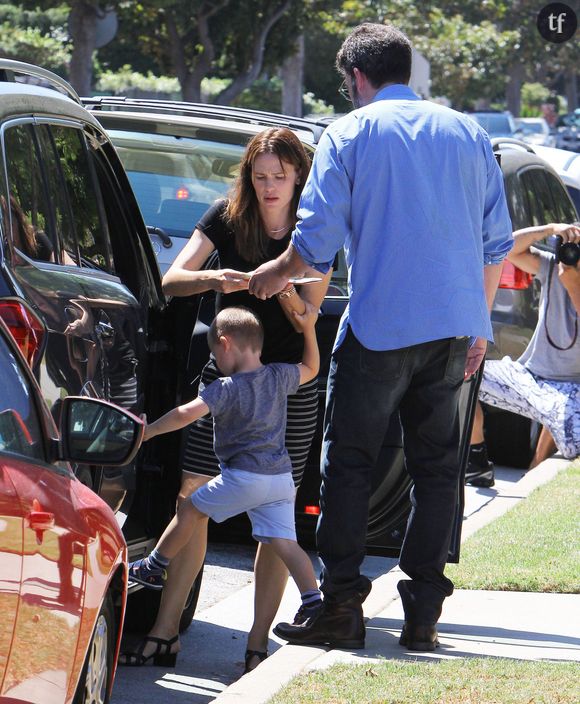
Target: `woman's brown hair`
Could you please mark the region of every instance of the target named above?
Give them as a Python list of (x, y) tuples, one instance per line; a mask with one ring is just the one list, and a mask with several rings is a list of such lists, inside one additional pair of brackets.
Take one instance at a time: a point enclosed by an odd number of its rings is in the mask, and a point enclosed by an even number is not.
[(255, 159), (262, 154), (275, 154), (280, 160), (281, 164), (288, 163), (295, 167), (300, 181), (295, 188), (291, 206), (292, 210), (291, 216), (294, 224), (296, 220), (296, 211), (303, 186), (310, 169), (310, 158), (296, 134), (287, 128), (269, 128), (254, 136), (247, 145), (240, 166), (240, 171), (232, 189), (225, 215), (227, 223), (235, 233), (237, 251), (247, 261), (257, 263), (265, 260), (268, 237), (259, 212), (258, 203), (252, 181), (252, 172)]

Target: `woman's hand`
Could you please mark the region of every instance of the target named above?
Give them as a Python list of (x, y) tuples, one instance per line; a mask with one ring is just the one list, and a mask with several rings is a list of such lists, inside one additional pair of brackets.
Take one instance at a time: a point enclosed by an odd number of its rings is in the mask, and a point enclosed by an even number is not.
[(212, 289), (225, 294), (243, 290), (247, 290), (252, 273), (242, 272), (230, 269), (222, 269), (214, 272), (214, 276), (212, 278)]
[(552, 223), (553, 235), (561, 236), (563, 243), (570, 242), (580, 243), (580, 226), (577, 224)]

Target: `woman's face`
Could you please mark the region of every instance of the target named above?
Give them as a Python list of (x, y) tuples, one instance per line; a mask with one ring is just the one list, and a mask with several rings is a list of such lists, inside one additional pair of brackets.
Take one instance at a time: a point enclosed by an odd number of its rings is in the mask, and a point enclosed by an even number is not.
[(288, 208), (292, 201), (296, 185), (299, 181), (299, 176), (295, 167), (291, 164), (281, 160), (275, 154), (261, 154), (254, 160), (252, 172), (252, 182), (260, 209), (264, 213), (270, 212), (276, 213)]

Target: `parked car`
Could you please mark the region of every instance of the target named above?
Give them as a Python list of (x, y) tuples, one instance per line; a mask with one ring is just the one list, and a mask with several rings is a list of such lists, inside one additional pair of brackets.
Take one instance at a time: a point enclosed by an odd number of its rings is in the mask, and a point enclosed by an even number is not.
[(519, 131), (522, 141), (535, 145), (539, 145), (551, 147), (555, 147), (556, 138), (555, 133), (551, 130), (549, 125), (543, 117), (533, 117), (529, 118), (515, 118), (516, 129)]
[(513, 115), (508, 111), (491, 111), (477, 111), (468, 113), (469, 117), (481, 125), (491, 138), (500, 137), (516, 137), (522, 135), (517, 127)]
[(534, 146), (534, 151), (543, 159), (553, 167), (565, 185), (578, 213), (580, 213), (580, 154), (571, 152), (566, 150), (539, 146)]
[(556, 147), (562, 149), (575, 152), (580, 152), (580, 108), (571, 113), (566, 115), (559, 116), (556, 125)]
[[(514, 139), (499, 138), (492, 140), (495, 153), (500, 158), (506, 191), (506, 196), (514, 230), (550, 222), (573, 222), (578, 220), (578, 214), (564, 184), (553, 167), (535, 152), (545, 150)], [(492, 322), (495, 341), (488, 349), (488, 358), (497, 359), (506, 355), (514, 359), (519, 358), (529, 342), (537, 321), (539, 297), (539, 285), (532, 276), (522, 271), (506, 260), (503, 266), (501, 279), (492, 310)], [(534, 423), (523, 417), (486, 406), (485, 433), (491, 458), (502, 465), (527, 468), (534, 452), (540, 428)]]
[(119, 649), (127, 589), (126, 545), (112, 510), (99, 497), (75, 477), (69, 462), (115, 466), (127, 463), (136, 452), (142, 437), (142, 422), (127, 411), (106, 402), (88, 398), (64, 398), (58, 433), (41, 391), (6, 324), (0, 318), (0, 373), (3, 379), (0, 400), (0, 687), (1, 702), (34, 702), (104, 704), (110, 696)]
[[(64, 396), (82, 396), (112, 401), (138, 416), (145, 411), (152, 419), (176, 404), (182, 397), (181, 368), (191, 332), (184, 317), (176, 326), (161, 289), (159, 270), (147, 231), (125, 172), (113, 146), (99, 122), (82, 105), (72, 88), (57, 76), (38, 67), (0, 59), (0, 167), (3, 175), (0, 191), (0, 317), (7, 322), (34, 371), (52, 415), (58, 419)], [(148, 444), (127, 466), (113, 468), (95, 463), (75, 467), (76, 475), (114, 510), (127, 544), (129, 559), (134, 560), (150, 551), (174, 512), (179, 482), (179, 449), (171, 438)], [(130, 627), (147, 628), (147, 619), (154, 618), (159, 595), (130, 582), (126, 624)], [(198, 579), (183, 613), (182, 628), (191, 622), (199, 587)]]

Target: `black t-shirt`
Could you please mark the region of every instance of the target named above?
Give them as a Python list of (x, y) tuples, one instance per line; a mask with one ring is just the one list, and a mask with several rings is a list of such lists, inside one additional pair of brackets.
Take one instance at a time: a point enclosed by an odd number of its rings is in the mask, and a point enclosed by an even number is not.
[[(216, 297), (216, 313), (226, 307), (244, 305), (256, 313), (264, 326), (264, 345), (261, 359), (263, 363), (279, 362), (296, 363), (301, 362), (303, 350), (303, 335), (296, 332), (286, 317), (278, 300), (275, 296), (264, 301), (259, 299), (245, 291), (239, 291), (228, 294), (218, 293)], [(291, 229), (286, 236), (279, 240), (269, 239), (266, 256), (261, 262), (248, 262), (236, 251), (235, 234), (224, 222), (224, 215), (227, 201), (223, 200), (211, 207), (195, 226), (209, 238), (218, 253), (221, 268), (246, 272), (251, 271), (261, 264), (277, 257), (285, 251), (290, 241)]]

